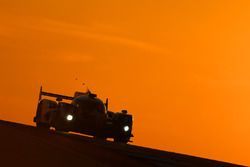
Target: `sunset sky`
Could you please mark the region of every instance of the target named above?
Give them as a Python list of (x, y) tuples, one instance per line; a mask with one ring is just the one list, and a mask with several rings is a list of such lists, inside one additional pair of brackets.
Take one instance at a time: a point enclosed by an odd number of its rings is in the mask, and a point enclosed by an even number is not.
[(99, 95), (101, 99), (110, 98), (110, 109), (115, 112), (126, 108), (134, 117), (134, 144), (153, 148), (182, 153), (246, 165), (250, 165), (250, 27), (250, 1), (216, 0), (203, 1), (199, 0), (118, 0), (91, 0), (87, 1), (79, 0), (0, 0), (0, 74), (1, 78), (0, 87), (0, 119), (34, 125), (32, 121), (35, 113), (40, 85), (47, 91), (69, 95), (73, 95), (75, 90), (85, 90), (81, 83), (86, 83), (91, 90)]

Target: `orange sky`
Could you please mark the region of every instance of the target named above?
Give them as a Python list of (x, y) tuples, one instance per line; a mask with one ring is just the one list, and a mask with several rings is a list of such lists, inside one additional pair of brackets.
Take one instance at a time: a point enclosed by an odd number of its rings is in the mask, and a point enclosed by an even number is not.
[(236, 163), (250, 165), (249, 155), (250, 151), (250, 40), (250, 1), (212, 0), (206, 2), (198, 0), (177, 0), (173, 1), (161, 0), (157, 1), (147, 0), (107, 0), (103, 1), (93, 0), (86, 2), (79, 0), (53, 0), (14, 0), (10, 1), (0, 0), (0, 73), (1, 77), (0, 88), (0, 119), (14, 121), (33, 125), (32, 120), (35, 113), (39, 88), (42, 83), (44, 90), (70, 95), (76, 90), (84, 90), (80, 82), (84, 82), (103, 99), (110, 97), (110, 107), (114, 112), (125, 108), (134, 115), (134, 144)]

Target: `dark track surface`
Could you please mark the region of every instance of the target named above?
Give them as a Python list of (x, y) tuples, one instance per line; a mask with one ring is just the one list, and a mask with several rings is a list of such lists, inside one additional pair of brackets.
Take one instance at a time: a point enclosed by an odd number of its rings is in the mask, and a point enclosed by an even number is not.
[(54, 166), (67, 167), (71, 166), (102, 167), (110, 166), (119, 167), (143, 166), (144, 167), (234, 167), (241, 166), (228, 163), (210, 160), (186, 155), (156, 150), (143, 147), (115, 143), (106, 141), (96, 140), (92, 138), (74, 134), (62, 133), (56, 133), (52, 131), (41, 130), (31, 126), (3, 121), (0, 120), (0, 166), (15, 166), (20, 167), (24, 166), (27, 167), (32, 166), (37, 167)]

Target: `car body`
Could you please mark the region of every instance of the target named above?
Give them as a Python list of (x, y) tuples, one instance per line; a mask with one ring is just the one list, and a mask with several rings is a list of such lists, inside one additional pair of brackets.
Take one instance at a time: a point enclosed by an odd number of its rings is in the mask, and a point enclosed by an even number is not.
[[(129, 142), (131, 137), (133, 137), (132, 132), (132, 123), (133, 125), (132, 115), (128, 114), (126, 110), (122, 110), (121, 112), (113, 112), (108, 110), (108, 98), (105, 103), (94, 94), (89, 91), (85, 93), (79, 92), (75, 92), (75, 95), (73, 97), (56, 94), (43, 91), (41, 86), (39, 97), (36, 114), (34, 118), (34, 123), (35, 121), (38, 128), (47, 128), (54, 127), (58, 131), (62, 131), (67, 132), (69, 131), (81, 133), (93, 136), (97, 138), (105, 139), (108, 138), (113, 138), (115, 142), (125, 143)], [(50, 98), (42, 98), (45, 96)], [(51, 98), (57, 98), (54, 100)]]

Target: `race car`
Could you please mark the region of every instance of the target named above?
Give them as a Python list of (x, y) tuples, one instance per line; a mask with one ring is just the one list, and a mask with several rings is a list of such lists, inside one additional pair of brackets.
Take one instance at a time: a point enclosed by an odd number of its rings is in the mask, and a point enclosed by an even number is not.
[[(93, 137), (102, 139), (113, 138), (115, 142), (125, 143), (129, 142), (131, 137), (133, 137), (132, 132), (132, 126), (133, 124), (132, 115), (128, 114), (126, 109), (119, 112), (113, 112), (108, 110), (108, 98), (105, 103), (97, 97), (97, 95), (89, 91), (85, 92), (75, 92), (74, 96), (67, 96), (43, 91), (41, 86), (39, 97), (36, 114), (34, 118), (37, 128), (50, 129), (51, 126), (57, 131), (67, 132), (71, 131), (93, 136)], [(44, 99), (44, 96), (49, 97)]]

